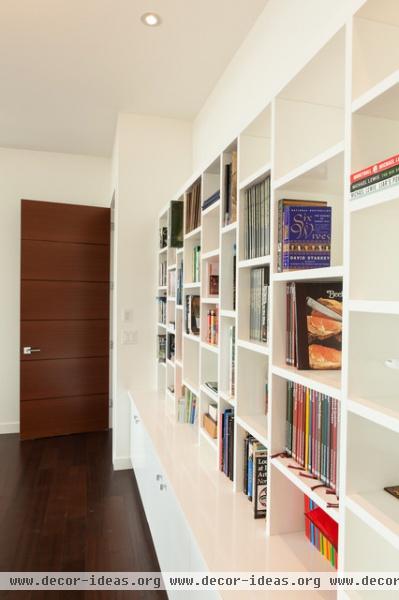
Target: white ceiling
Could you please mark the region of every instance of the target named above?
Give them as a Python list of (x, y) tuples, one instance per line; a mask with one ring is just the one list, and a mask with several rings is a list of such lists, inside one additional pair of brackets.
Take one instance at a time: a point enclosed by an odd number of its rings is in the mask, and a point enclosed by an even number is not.
[[(266, 4), (267, 0), (0, 0), (0, 146), (100, 155), (111, 155), (117, 113), (121, 111), (189, 119), (196, 115), (235, 52)], [(164, 21), (161, 27), (149, 28), (142, 25), (139, 16), (148, 11), (158, 12)]]

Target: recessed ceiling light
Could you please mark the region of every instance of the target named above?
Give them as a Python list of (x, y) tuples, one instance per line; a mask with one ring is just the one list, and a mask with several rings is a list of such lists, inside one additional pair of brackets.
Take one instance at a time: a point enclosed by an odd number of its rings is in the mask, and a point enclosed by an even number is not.
[(162, 23), (161, 18), (158, 14), (151, 12), (149, 12), (142, 15), (141, 20), (144, 24), (150, 27), (153, 27), (158, 26)]

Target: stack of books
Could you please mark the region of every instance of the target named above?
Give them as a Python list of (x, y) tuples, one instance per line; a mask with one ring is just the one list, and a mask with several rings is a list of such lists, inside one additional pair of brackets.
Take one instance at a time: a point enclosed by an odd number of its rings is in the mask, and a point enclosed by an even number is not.
[(321, 283), (311, 282), (292, 282), (287, 285), (287, 296), (286, 357), (286, 363), (299, 369), (308, 370), (341, 369), (342, 329), (342, 282), (325, 282)]
[(220, 445), (219, 451), (220, 461), (220, 470), (233, 481), (234, 475), (234, 413), (233, 409), (227, 409), (222, 413), (220, 413), (219, 420), (219, 426), (221, 433), (219, 437)]
[(266, 517), (267, 485), (267, 464), (268, 458), (267, 449), (257, 440), (248, 433), (244, 443), (244, 474), (243, 489), (244, 493), (253, 504), (254, 514), (254, 518), (262, 518)]
[(245, 259), (250, 259), (270, 255), (270, 176), (264, 180), (250, 187), (246, 191), (244, 202), (244, 249)]
[(330, 563), (333, 567), (338, 568), (338, 524), (309, 498), (305, 495), (304, 499), (305, 521), (305, 534), (308, 539)]
[(201, 218), (201, 181), (199, 180), (195, 183), (194, 183), (190, 191), (186, 195), (186, 233), (189, 233), (200, 226)]
[(331, 260), (331, 240), (332, 210), (324, 201), (310, 201), (287, 199), (281, 199), (278, 204), (278, 231), (277, 254), (277, 266), (278, 272), (305, 269), (329, 267)]
[(237, 219), (237, 152), (233, 150), (231, 162), (226, 164), (224, 170), (224, 226), (234, 223)]
[(198, 400), (196, 395), (192, 391), (185, 387), (183, 389), (183, 397), (179, 399), (178, 404), (177, 418), (179, 423), (184, 423), (195, 424), (197, 415), (198, 404)]
[(304, 470), (309, 472), (337, 494), (339, 457), (340, 412), (338, 400), (310, 389), (301, 385), (288, 381), (287, 386), (286, 443), (286, 451)]
[(251, 269), (250, 280), (250, 339), (264, 343), (267, 343), (268, 337), (268, 316), (269, 286), (269, 269), (265, 267)]
[(362, 198), (369, 194), (375, 193), (399, 184), (399, 153), (382, 161), (356, 172), (351, 175), (350, 184), (351, 199), (355, 199)]

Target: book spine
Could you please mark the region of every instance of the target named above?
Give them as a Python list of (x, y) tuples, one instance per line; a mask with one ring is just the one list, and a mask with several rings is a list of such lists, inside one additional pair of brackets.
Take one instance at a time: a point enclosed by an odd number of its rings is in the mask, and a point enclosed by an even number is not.
[(388, 179), (393, 176), (399, 174), (399, 164), (395, 165), (397, 166), (392, 167), (380, 172), (360, 180), (352, 184), (351, 185), (350, 191), (354, 192), (358, 190), (369, 186), (384, 180)]
[(370, 186), (365, 187), (361, 189), (351, 193), (351, 200), (362, 198), (370, 194), (376, 193), (381, 191), (398, 185), (399, 181), (399, 175), (396, 175), (381, 181)]
[(385, 170), (398, 164), (399, 164), (399, 154), (397, 154), (375, 164), (360, 170), (352, 174), (350, 180), (351, 184)]

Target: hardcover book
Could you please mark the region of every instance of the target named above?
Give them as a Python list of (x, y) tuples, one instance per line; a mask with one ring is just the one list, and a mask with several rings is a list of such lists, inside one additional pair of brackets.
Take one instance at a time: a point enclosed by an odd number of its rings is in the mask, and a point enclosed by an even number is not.
[(262, 447), (257, 449), (254, 454), (253, 461), (253, 492), (254, 514), (254, 518), (264, 518), (266, 514), (267, 486), (267, 453), (266, 449)]
[(290, 206), (303, 206), (307, 207), (312, 206), (312, 207), (327, 206), (327, 202), (323, 201), (313, 201), (297, 199), (280, 199), (278, 203), (278, 230), (277, 253), (277, 264), (278, 272), (282, 272), (283, 268), (283, 219), (284, 211), (285, 207)]
[(179, 248), (183, 246), (183, 201), (171, 201), (170, 209), (169, 224), (169, 247), (175, 248)]
[(303, 206), (286, 206), (283, 210), (282, 263), (284, 271), (325, 267), (330, 267), (331, 241), (331, 232), (332, 212), (331, 207), (323, 206)]
[(341, 369), (342, 329), (342, 282), (322, 282), (320, 283), (296, 283), (295, 287), (296, 315), (296, 321), (297, 369)]

